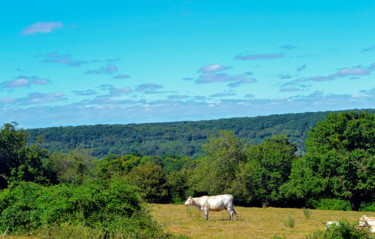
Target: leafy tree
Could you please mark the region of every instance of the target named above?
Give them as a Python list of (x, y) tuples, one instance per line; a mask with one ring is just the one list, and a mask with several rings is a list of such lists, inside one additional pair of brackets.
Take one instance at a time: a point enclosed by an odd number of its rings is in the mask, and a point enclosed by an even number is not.
[(257, 179), (258, 174), (257, 176), (254, 166), (249, 163), (245, 162), (241, 162), (238, 167), (237, 170), (236, 177), (232, 183), (232, 187), (230, 191), (234, 197), (236, 201), (247, 204), (256, 199), (256, 192), (258, 189), (259, 181), (260, 181), (258, 177)]
[(191, 184), (196, 191), (201, 192), (206, 192), (210, 194), (216, 194), (227, 193), (231, 191), (232, 185), (235, 178), (239, 163), (245, 161), (245, 155), (243, 143), (232, 131), (220, 131), (219, 134), (211, 136), (208, 143), (203, 146), (208, 155), (198, 161), (197, 167), (195, 168)]
[(291, 174), (291, 181), (285, 188), (288, 194), (305, 198), (310, 196), (331, 198), (329, 197), (336, 197), (350, 201), (353, 210), (358, 210), (361, 202), (371, 200), (375, 189), (375, 115), (365, 112), (352, 112), (333, 113), (328, 115), (326, 120), (318, 122), (317, 126), (310, 131), (306, 141), (307, 153), (301, 162), (295, 164)]
[(148, 162), (143, 165), (133, 168), (126, 176), (131, 183), (139, 187), (144, 195), (145, 199), (149, 202), (154, 202), (158, 203), (166, 201), (168, 195), (168, 191), (167, 186), (161, 166), (151, 162)]
[(73, 150), (66, 154), (60, 153), (54, 153), (45, 161), (44, 166), (50, 171), (55, 172), (57, 177), (57, 181), (61, 183), (72, 183), (81, 184), (85, 179), (93, 177), (95, 173), (97, 166), (97, 160), (91, 155), (89, 151), (85, 150)]
[(180, 203), (181, 202), (187, 197), (186, 193), (189, 187), (188, 186), (188, 170), (182, 170), (180, 171), (174, 171), (167, 175), (166, 180), (167, 178), (167, 183), (170, 190), (170, 195), (172, 202), (176, 203)]
[(259, 145), (253, 145), (248, 148), (247, 157), (249, 166), (256, 175), (255, 177), (257, 181), (255, 196), (257, 200), (261, 200), (263, 202), (276, 201), (280, 199), (279, 187), (288, 181), (292, 166), (292, 164), (297, 158), (296, 154), (297, 148), (295, 144), (290, 143), (286, 136), (279, 135), (265, 140), (265, 142)]
[(137, 154), (130, 154), (122, 156), (118, 155), (109, 154), (99, 161), (98, 165), (97, 174), (100, 178), (107, 179), (118, 176), (120, 177), (126, 174), (133, 168), (137, 166), (141, 163), (141, 155)]
[(14, 182), (25, 181), (46, 182), (47, 178), (45, 177), (42, 165), (42, 160), (48, 156), (48, 151), (40, 148), (39, 145), (41, 141), (40, 137), (33, 145), (27, 145), (28, 134), (24, 131), (16, 128), (18, 123), (14, 123), (8, 124), (8, 123), (1, 126), (0, 135), (0, 189), (7, 187), (9, 183)]
[(190, 158), (179, 156), (171, 154), (167, 154), (162, 157), (162, 164), (163, 170), (166, 175), (170, 174), (172, 172), (179, 171), (183, 169), (192, 168), (196, 165), (194, 165), (194, 160)]

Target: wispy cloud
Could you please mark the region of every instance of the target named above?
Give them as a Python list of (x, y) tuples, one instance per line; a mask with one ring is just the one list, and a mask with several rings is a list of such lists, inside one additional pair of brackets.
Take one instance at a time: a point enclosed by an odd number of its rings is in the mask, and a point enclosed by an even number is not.
[(362, 48), (362, 52), (366, 52), (373, 51), (375, 50), (375, 45), (372, 45), (372, 46), (364, 48), (363, 50)]
[(92, 60), (88, 61), (82, 60), (75, 60), (68, 54), (62, 54), (62, 55), (56, 52), (52, 52), (47, 54), (38, 56), (38, 57), (42, 57), (46, 58), (42, 61), (45, 63), (58, 63), (67, 65), (72, 66), (81, 66), (85, 64), (96, 62), (98, 62), (98, 60)]
[(4, 82), (1, 84), (2, 88), (18, 88), (27, 87), (31, 85), (45, 85), (50, 83), (50, 81), (46, 79), (41, 79), (37, 77), (34, 76), (30, 77), (24, 76), (20, 76), (15, 79), (10, 81), (9, 81)]
[(322, 81), (328, 81), (335, 80), (339, 78), (351, 77), (351, 79), (355, 79), (355, 77), (359, 76), (363, 76), (370, 75), (374, 70), (375, 72), (375, 63), (371, 65), (366, 67), (367, 66), (357, 66), (349, 68), (346, 67), (339, 70), (335, 73), (330, 75), (324, 76), (304, 77), (297, 79), (296, 82), (317, 81), (317, 82)]
[(58, 92), (54, 92), (56, 93), (49, 93), (45, 94), (41, 93), (31, 93), (25, 98), (19, 99), (19, 102), (22, 104), (41, 104), (50, 103), (58, 101), (61, 101), (66, 99), (63, 94), (64, 93)]
[(86, 71), (86, 74), (114, 74), (112, 73), (117, 72), (117, 68), (116, 66), (112, 64), (108, 64), (107, 66), (99, 68), (100, 69), (97, 69)]
[(125, 87), (123, 88), (118, 89), (116, 88), (112, 88), (110, 91), (110, 95), (111, 97), (118, 96), (124, 94), (128, 94), (132, 92), (131, 88), (129, 87)]
[[(6, 97), (0, 97), (0, 104), (5, 105), (14, 105), (23, 106), (28, 105), (26, 106), (37, 104), (45, 104), (66, 100), (66, 98), (63, 93), (59, 92), (51, 93), (45, 93), (33, 92), (35, 93), (30, 93), (25, 97), (20, 98)], [(34, 117), (36, 116), (35, 114)]]
[(340, 70), (335, 74), (333, 75), (336, 77), (357, 76), (369, 75), (373, 70), (374, 72), (375, 68), (375, 65), (373, 65), (369, 67), (358, 66), (350, 68), (344, 68)]
[(290, 75), (285, 75), (281, 74), (280, 76), (279, 74), (279, 78), (283, 80), (286, 79), (290, 79), (293, 77)]
[(238, 83), (234, 85), (233, 84), (232, 82), (231, 87), (236, 87), (234, 86), (239, 85), (244, 83), (248, 83), (255, 82), (255, 79), (249, 77), (245, 75), (239, 74), (241, 75), (229, 75), (226, 73), (203, 73), (197, 80), (196, 78), (196, 83), (201, 84), (217, 83), (222, 82), (230, 82), (232, 81)]
[(42, 21), (35, 23), (25, 28), (21, 31), (21, 35), (26, 35), (38, 33), (48, 33), (60, 28), (63, 28), (63, 24), (61, 21), (57, 22), (40, 22)]
[(203, 67), (198, 70), (198, 72), (206, 73), (213, 72), (221, 71), (229, 68), (230, 67), (226, 67), (220, 64), (210, 64), (212, 65), (208, 65)]
[(258, 60), (271, 59), (275, 59), (284, 57), (284, 55), (282, 54), (249, 54), (247, 55), (239, 55), (235, 56), (235, 59), (240, 60)]
[(294, 45), (286, 44), (288, 45), (283, 45), (279, 47), (282, 49), (287, 50), (291, 50), (296, 48), (296, 46)]
[(107, 97), (115, 97), (123, 94), (127, 94), (132, 92), (132, 89), (129, 87), (120, 88), (116, 88), (112, 85), (108, 84), (109, 85), (102, 85), (100, 86), (102, 90), (106, 90), (109, 91), (109, 94), (105, 95)]
[(298, 67), (297, 67), (296, 71), (298, 72), (302, 71), (306, 69), (306, 65), (304, 65), (306, 64), (302, 65)]
[(202, 73), (199, 77), (195, 79), (193, 78), (184, 78), (185, 81), (189, 81), (193, 80), (198, 84), (209, 84), (214, 83), (231, 82), (227, 85), (232, 88), (233, 88), (243, 84), (251, 83), (256, 82), (255, 78), (250, 77), (252, 74), (252, 72), (246, 72), (243, 74), (239, 74), (231, 75), (224, 72), (219, 72), (225, 70), (232, 68), (231, 67), (227, 67), (220, 64), (212, 64), (200, 68), (200, 69), (197, 71)]
[[(208, 98), (202, 97), (190, 100), (179, 100), (175, 99), (167, 100), (161, 100), (148, 102), (144, 101), (121, 100), (115, 101), (106, 101), (110, 107), (103, 107), (103, 101), (109, 99), (96, 99), (97, 105), (95, 101), (58, 106), (41, 105), (26, 107), (0, 107), (0, 119), (4, 122), (10, 122), (15, 119), (23, 119), (19, 122), (22, 127), (37, 127), (71, 125), (96, 124), (100, 123), (107, 124), (125, 123), (162, 122), (171, 121), (198, 120), (251, 116), (289, 113), (335, 110), (341, 110), (359, 108), (372, 108), (375, 97), (375, 90), (370, 90), (356, 94), (344, 94), (340, 95), (330, 94), (325, 95), (321, 92), (315, 92), (306, 96), (300, 95), (292, 97), (264, 99), (262, 98), (257, 98), (250, 94), (241, 100), (228, 100), (220, 99), (216, 102), (207, 102)], [(0, 98), (0, 102), (13, 101), (12, 99)]]
[(221, 82), (236, 81), (245, 79), (245, 76), (241, 75), (229, 75), (226, 73), (203, 73), (196, 81), (196, 83), (201, 84), (216, 83)]
[(145, 84), (141, 84), (137, 86), (136, 91), (142, 91), (146, 93), (156, 93), (155, 91), (162, 88), (162, 86), (157, 84), (152, 83), (149, 83)]
[(252, 83), (256, 82), (255, 78), (249, 78), (241, 80), (240, 80), (233, 82), (229, 84), (227, 85), (232, 88), (240, 86), (240, 85)]
[(96, 95), (97, 93), (98, 92), (92, 89), (87, 89), (89, 90), (77, 90), (73, 91), (74, 94), (82, 96)]
[(0, 104), (6, 104), (15, 103), (17, 100), (15, 98), (9, 97), (0, 97)]
[[(123, 96), (130, 94), (133, 90), (129, 87), (120, 88), (116, 88), (112, 85), (101, 85), (101, 89), (109, 92), (106, 94), (96, 96), (95, 98), (90, 100), (86, 99), (82, 103), (91, 105), (95, 105), (99, 106), (104, 105), (109, 105), (128, 104), (133, 104), (136, 102), (128, 99), (123, 99)], [(91, 91), (89, 89), (88, 93)]]
[(293, 92), (300, 91), (300, 89), (299, 88), (291, 87), (289, 88), (284, 88), (280, 89), (280, 92)]
[(120, 74), (113, 77), (115, 79), (125, 79), (129, 78), (129, 75)]
[[(112, 63), (120, 60), (120, 58), (116, 58), (103, 60), (96, 59), (88, 60), (79, 60), (75, 59), (69, 54), (63, 54), (56, 52), (50, 52), (50, 53), (38, 55), (34, 57), (43, 58), (42, 62), (45, 63), (55, 63), (62, 64), (70, 66), (78, 67), (84, 65), (94, 63), (107, 63), (112, 66)], [(93, 70), (88, 72), (96, 73), (101, 74), (99, 73), (107, 68), (105, 67), (101, 67), (103, 68)], [(123, 75), (118, 75), (121, 76), (125, 76)]]
[(173, 100), (178, 100), (187, 99), (191, 97), (187, 95), (186, 95), (170, 95), (169, 94), (168, 99)]
[(237, 94), (233, 93), (216, 93), (212, 95), (210, 95), (210, 97), (215, 98), (226, 97), (230, 96), (234, 96)]

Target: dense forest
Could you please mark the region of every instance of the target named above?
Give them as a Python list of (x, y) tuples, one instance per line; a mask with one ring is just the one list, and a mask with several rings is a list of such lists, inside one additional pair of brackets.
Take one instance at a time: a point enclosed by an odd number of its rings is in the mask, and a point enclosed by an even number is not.
[(262, 143), (265, 139), (275, 135), (283, 135), (287, 136), (289, 140), (297, 145), (297, 154), (302, 155), (305, 151), (305, 147), (304, 142), (306, 138), (307, 132), (310, 128), (315, 126), (317, 122), (324, 119), (329, 112), (319, 112), (315, 113), (309, 113), (289, 114), (265, 116), (236, 118), (191, 122), (155, 123), (119, 125), (102, 125), (67, 127), (56, 127), (26, 130), (31, 134), (30, 142), (34, 143), (37, 136), (44, 135), (43, 142), (41, 146), (48, 149), (52, 152), (64, 150), (67, 151), (78, 148), (83, 149), (90, 149), (94, 157), (101, 157), (107, 154), (117, 154), (140, 153), (144, 155), (154, 155), (161, 156), (167, 154), (181, 155), (196, 158), (203, 156), (202, 145), (207, 142), (209, 136), (217, 133), (221, 130), (228, 130), (233, 132), (248, 145), (256, 145)]

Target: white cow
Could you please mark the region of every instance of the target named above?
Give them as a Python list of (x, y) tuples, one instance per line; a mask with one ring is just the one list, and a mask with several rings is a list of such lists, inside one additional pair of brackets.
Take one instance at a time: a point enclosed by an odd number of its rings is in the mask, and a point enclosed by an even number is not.
[(365, 215), (363, 215), (360, 219), (359, 223), (359, 227), (368, 227), (373, 234), (375, 231), (375, 217), (368, 217)]
[(206, 220), (208, 220), (208, 212), (211, 211), (220, 211), (224, 209), (229, 211), (230, 215), (230, 220), (232, 220), (233, 214), (233, 213), (237, 215), (238, 215), (235, 211), (233, 207), (233, 196), (229, 194), (224, 194), (226, 195), (206, 196), (192, 198), (190, 195), (185, 203), (186, 207), (191, 205), (195, 206), (201, 211), (203, 211), (206, 217)]
[(325, 229), (327, 229), (334, 225), (336, 226), (340, 226), (340, 225), (339, 221), (327, 221), (325, 227)]

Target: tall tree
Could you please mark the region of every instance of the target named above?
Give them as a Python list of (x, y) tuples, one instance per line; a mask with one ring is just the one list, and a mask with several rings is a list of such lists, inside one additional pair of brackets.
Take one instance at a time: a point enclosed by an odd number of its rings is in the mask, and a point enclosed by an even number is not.
[(143, 165), (138, 166), (132, 169), (126, 176), (131, 183), (139, 187), (144, 195), (144, 197), (148, 202), (152, 202), (159, 203), (166, 202), (168, 195), (167, 183), (161, 166), (152, 162), (148, 162)]
[(362, 201), (371, 200), (375, 191), (375, 115), (365, 112), (358, 112), (353, 111), (349, 112), (333, 113), (328, 115), (326, 120), (320, 121), (308, 134), (306, 142), (307, 152), (301, 162), (296, 163), (291, 174), (289, 185), (286, 185), (285, 190), (291, 195), (302, 197), (314, 196), (317, 197), (336, 197), (350, 201), (353, 210), (358, 210)]
[(286, 136), (279, 135), (266, 139), (265, 142), (259, 145), (250, 145), (247, 153), (248, 163), (256, 175), (257, 185), (255, 193), (255, 198), (264, 202), (276, 201), (280, 199), (279, 187), (288, 181), (292, 166), (292, 164), (297, 158), (296, 151), (297, 153), (297, 148), (295, 144), (290, 143)]
[(204, 149), (208, 155), (198, 161), (197, 167), (195, 168), (192, 181), (193, 188), (197, 191), (212, 194), (216, 194), (227, 193), (231, 191), (233, 181), (234, 181), (239, 163), (244, 161), (246, 157), (244, 149), (243, 141), (238, 138), (232, 131), (220, 131), (219, 134), (211, 136), (208, 143), (204, 145)]
[(41, 138), (38, 139), (35, 144), (28, 146), (27, 144), (28, 134), (21, 129), (17, 129), (17, 123), (5, 123), (0, 130), (0, 189), (7, 187), (10, 182), (21, 181), (31, 181), (42, 182), (47, 180), (44, 174), (42, 164), (42, 159), (46, 158), (49, 152), (40, 148), (39, 145)]
[(66, 183), (81, 184), (85, 179), (92, 178), (95, 174), (97, 167), (97, 159), (92, 156), (88, 150), (83, 149), (79, 150), (75, 149), (70, 151), (66, 154), (60, 153), (55, 153), (50, 156), (47, 161), (45, 159), (44, 167), (48, 169), (48, 171), (56, 173), (57, 182), (62, 183)]

